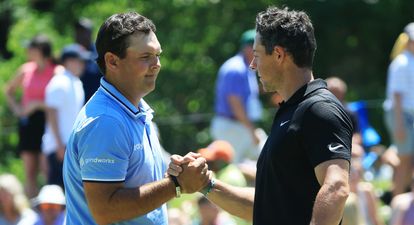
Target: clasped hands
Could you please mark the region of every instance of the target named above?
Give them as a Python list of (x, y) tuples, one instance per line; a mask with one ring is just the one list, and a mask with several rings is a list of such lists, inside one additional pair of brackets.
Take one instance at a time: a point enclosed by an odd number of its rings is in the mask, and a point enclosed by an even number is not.
[(167, 172), (167, 176), (176, 176), (181, 188), (181, 193), (193, 193), (201, 190), (209, 184), (212, 177), (212, 171), (208, 169), (208, 166), (205, 158), (201, 157), (201, 155), (197, 153), (190, 152), (184, 156), (177, 155), (173, 155), (170, 157), (171, 161), (168, 168)]

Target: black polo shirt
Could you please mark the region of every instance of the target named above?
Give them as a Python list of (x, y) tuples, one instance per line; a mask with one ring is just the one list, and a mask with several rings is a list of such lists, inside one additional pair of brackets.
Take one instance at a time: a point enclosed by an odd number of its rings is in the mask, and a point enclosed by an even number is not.
[(313, 204), (320, 187), (313, 169), (321, 163), (333, 159), (343, 159), (350, 161), (351, 153), (352, 123), (341, 104), (332, 93), (327, 90), (326, 83), (319, 78), (301, 87), (287, 102), (282, 103), (274, 119), (271, 132), (259, 158), (257, 165), (256, 188), (254, 206), (254, 225), (309, 225), (312, 215)]

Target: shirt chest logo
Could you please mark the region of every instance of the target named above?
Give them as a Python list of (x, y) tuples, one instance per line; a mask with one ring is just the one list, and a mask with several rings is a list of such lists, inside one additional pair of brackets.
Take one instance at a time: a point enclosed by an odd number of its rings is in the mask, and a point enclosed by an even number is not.
[(291, 120), (288, 120), (284, 121), (280, 123), (280, 127), (284, 126), (284, 125), (290, 121)]
[(345, 147), (341, 144), (332, 144), (332, 143), (328, 145), (328, 150), (334, 153), (340, 153), (342, 152), (338, 150)]

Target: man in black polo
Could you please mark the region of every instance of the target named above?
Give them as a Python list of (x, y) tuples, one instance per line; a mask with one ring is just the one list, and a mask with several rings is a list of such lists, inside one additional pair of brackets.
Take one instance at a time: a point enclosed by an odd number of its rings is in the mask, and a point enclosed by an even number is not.
[[(340, 225), (345, 202), (349, 193), (348, 177), (349, 173), (349, 163), (351, 152), (352, 124), (341, 104), (327, 89), (325, 81), (314, 79), (312, 71), (313, 58), (316, 46), (312, 23), (307, 15), (303, 12), (271, 7), (256, 16), (256, 34), (254, 46), (254, 58), (249, 67), (258, 71), (258, 75), (265, 91), (277, 91), (284, 100), (274, 119), (271, 132), (257, 163), (256, 188), (243, 188), (231, 186), (220, 181), (210, 182), (211, 191), (207, 197), (222, 208), (240, 217), (252, 220), (254, 225), (304, 225), (315, 224)], [(182, 169), (176, 166), (194, 159), (194, 155), (183, 157), (174, 155), (168, 172), (173, 175), (178, 175)]]

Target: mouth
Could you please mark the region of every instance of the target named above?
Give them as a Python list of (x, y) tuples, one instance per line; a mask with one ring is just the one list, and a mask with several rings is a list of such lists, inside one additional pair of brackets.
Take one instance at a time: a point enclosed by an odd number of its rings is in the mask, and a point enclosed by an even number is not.
[(156, 74), (149, 74), (145, 75), (145, 77), (150, 78), (156, 77)]

